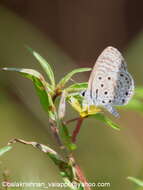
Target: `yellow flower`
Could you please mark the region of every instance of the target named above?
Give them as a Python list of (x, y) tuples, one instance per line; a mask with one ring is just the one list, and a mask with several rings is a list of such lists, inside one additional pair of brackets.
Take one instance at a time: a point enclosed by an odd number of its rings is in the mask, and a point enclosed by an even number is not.
[(76, 98), (72, 97), (70, 97), (70, 101), (69, 102), (74, 109), (78, 112), (79, 112), (80, 116), (82, 117), (86, 117), (86, 116), (95, 114), (99, 112), (101, 112), (101, 110), (94, 105), (88, 106), (87, 106), (83, 108), (82, 107), (78, 100)]

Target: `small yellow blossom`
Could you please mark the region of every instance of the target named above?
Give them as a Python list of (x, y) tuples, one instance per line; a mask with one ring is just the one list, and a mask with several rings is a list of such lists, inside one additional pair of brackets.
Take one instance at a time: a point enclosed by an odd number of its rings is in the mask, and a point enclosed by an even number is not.
[(82, 117), (86, 117), (86, 116), (95, 114), (99, 112), (101, 112), (101, 110), (94, 105), (87, 106), (83, 108), (77, 99), (73, 97), (70, 97), (70, 102), (69, 102), (74, 109), (78, 112), (79, 112), (80, 116)]

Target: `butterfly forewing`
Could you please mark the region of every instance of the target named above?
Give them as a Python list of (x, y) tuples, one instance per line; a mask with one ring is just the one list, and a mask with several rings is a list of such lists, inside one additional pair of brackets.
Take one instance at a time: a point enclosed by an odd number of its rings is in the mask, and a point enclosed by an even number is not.
[(94, 86), (93, 81), (95, 77), (95, 72), (101, 72), (99, 71), (106, 73), (108, 71), (119, 72), (121, 70), (125, 71), (127, 70), (127, 66), (123, 57), (121, 54), (116, 48), (112, 47), (107, 47), (99, 56), (94, 66), (89, 79), (88, 90), (92, 89), (93, 85), (92, 87), (93, 84)]

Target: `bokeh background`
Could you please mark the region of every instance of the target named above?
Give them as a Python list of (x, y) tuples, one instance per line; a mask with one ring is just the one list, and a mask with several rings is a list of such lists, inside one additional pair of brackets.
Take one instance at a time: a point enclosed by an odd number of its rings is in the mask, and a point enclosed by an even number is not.
[[(0, 0), (0, 67), (9, 66), (29, 68), (33, 68), (42, 72), (36, 61), (24, 46), (28, 45), (44, 56), (53, 67), (57, 81), (72, 69), (83, 67), (92, 67), (98, 55), (106, 46), (111, 45), (117, 47), (124, 55), (128, 63), (128, 67), (133, 76), (136, 85), (143, 85), (142, 75), (143, 67), (143, 32), (142, 28), (143, 24), (143, 2), (140, 0), (136, 1), (126, 0), (110, 0), (106, 1), (100, 0), (45, 0), (41, 1), (15, 0)], [(78, 148), (75, 152), (75, 156), (85, 173), (87, 178), (91, 182), (111, 182), (111, 187), (100, 188), (102, 189), (121, 190), (119, 189), (134, 190), (136, 186), (127, 180), (127, 176), (135, 176), (143, 179), (143, 115), (139, 113), (131, 111), (120, 111), (121, 116), (120, 119), (114, 119), (121, 127), (121, 131), (117, 132), (92, 119), (85, 121), (78, 139)], [(1, 127), (0, 136), (0, 147), (4, 146), (11, 138), (16, 137), (47, 144), (56, 149), (58, 149), (52, 137), (48, 127), (48, 121), (47, 116), (42, 109), (31, 82), (14, 73), (5, 73), (1, 72), (0, 77), (0, 123)], [(47, 156), (30, 147), (17, 144), (12, 150), (2, 157), (0, 166), (1, 172), (8, 168), (11, 180), (51, 182), (62, 182), (56, 167)], [(85, 74), (81, 74), (74, 78), (77, 81), (88, 81), (89, 73)]]

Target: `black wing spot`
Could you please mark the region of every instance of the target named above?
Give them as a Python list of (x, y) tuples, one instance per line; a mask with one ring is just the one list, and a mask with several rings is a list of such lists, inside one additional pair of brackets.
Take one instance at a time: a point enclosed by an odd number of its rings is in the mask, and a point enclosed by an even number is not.
[(122, 99), (122, 103), (126, 102), (125, 101), (125, 99)]
[(106, 91), (103, 93), (106, 95), (109, 93)]
[(81, 91), (81, 95), (84, 97), (85, 96), (85, 92), (87, 91), (83, 91), (82, 93)]
[(101, 84), (101, 88), (102, 87), (105, 85)]
[(128, 92), (125, 93), (127, 97), (128, 93)]
[(108, 77), (108, 80), (111, 80), (111, 77)]
[(99, 80), (103, 79), (101, 78), (103, 77), (98, 77)]
[(109, 104), (110, 103), (113, 101), (109, 100)]
[(102, 103), (104, 104), (105, 102), (103, 99)]
[(122, 77), (125, 75), (121, 74), (119, 75)]

